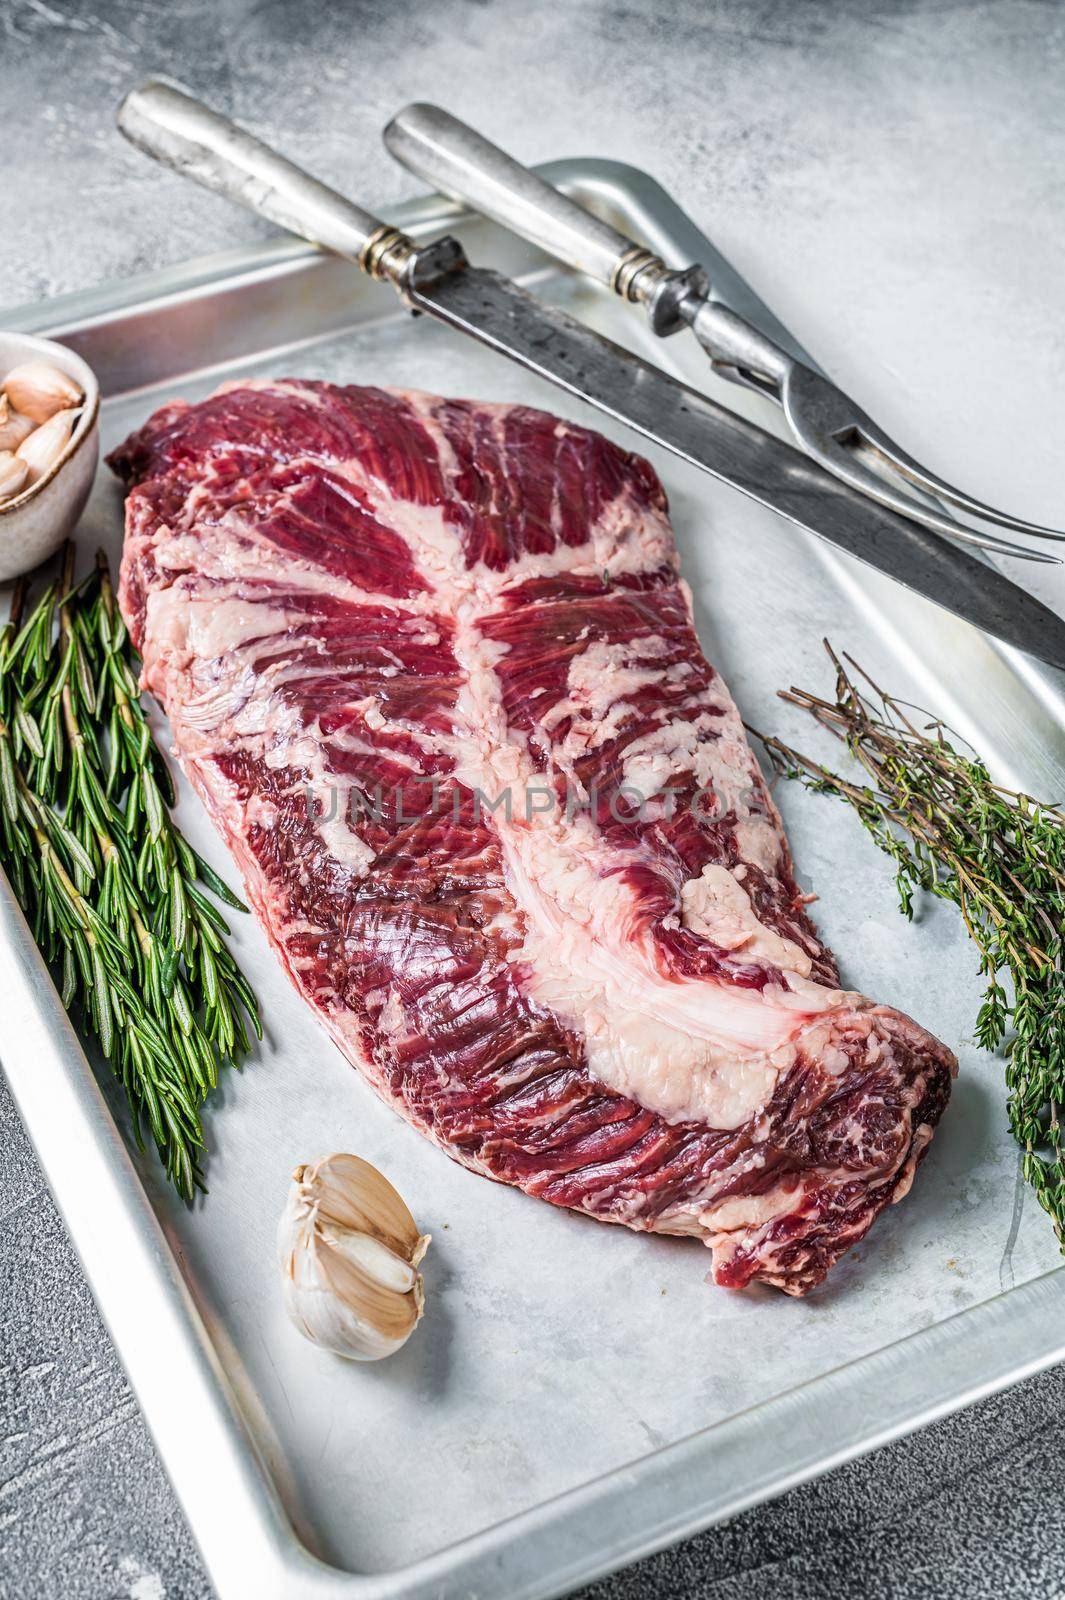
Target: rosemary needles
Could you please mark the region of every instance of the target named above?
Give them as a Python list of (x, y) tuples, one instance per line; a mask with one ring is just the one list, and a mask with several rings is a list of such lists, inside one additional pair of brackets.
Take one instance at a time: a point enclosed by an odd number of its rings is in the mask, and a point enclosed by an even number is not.
[(25, 580), (16, 585), (10, 618), (0, 634), (0, 859), (41, 949), (56, 975), (62, 998), (95, 1037), (127, 1095), (138, 1144), (147, 1130), (177, 1191), (188, 1201), (202, 1187), (203, 1129), (199, 1111), (226, 1062), (238, 1062), (249, 1050), (248, 1026), (261, 1033), (255, 999), (226, 946), (227, 924), (206, 891), (234, 909), (246, 909), (181, 836), (169, 813), (175, 798), (166, 762), (152, 738), (132, 669), (133, 653), (102, 554), (91, 572), (75, 584), (73, 545), (64, 548), (61, 576), (30, 604)]
[(865, 828), (895, 863), (901, 910), (910, 918), (915, 889), (933, 894), (956, 905), (976, 946), (987, 985), (975, 1028), (979, 1044), (990, 1050), (1004, 1043), (1009, 1124), (1023, 1151), (1024, 1174), (1053, 1223), (1059, 1242), (1065, 1252), (1065, 1145), (1062, 1122), (1065, 1103), (1065, 977), (1062, 972), (1065, 931), (1065, 811), (996, 785), (978, 755), (959, 752), (938, 720), (918, 727), (913, 717), (924, 718), (879, 689), (849, 657), (838, 657), (825, 642), (837, 676), (833, 701), (796, 688), (780, 694), (838, 737), (865, 771), (867, 782), (852, 783), (778, 740), (759, 735), (777, 770), (817, 791), (841, 798), (854, 809)]

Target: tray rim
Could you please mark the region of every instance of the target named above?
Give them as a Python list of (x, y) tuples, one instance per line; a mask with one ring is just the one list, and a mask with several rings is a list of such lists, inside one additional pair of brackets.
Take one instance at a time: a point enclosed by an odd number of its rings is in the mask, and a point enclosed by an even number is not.
[[(352, 1573), (319, 1561), (294, 1526), (243, 1412), (244, 1401), (228, 1379), (183, 1274), (6, 881), (0, 872), (0, 987), (11, 997), (1, 1063), (44, 1173), (219, 1595), (348, 1600), (428, 1600), (449, 1593), (545, 1600), (624, 1566), (1065, 1359), (1065, 1267), (1061, 1267), (739, 1413), (404, 1567), (376, 1574)], [(104, 324), (126, 309), (189, 300), (241, 281), (304, 271), (320, 252), (282, 238), (234, 248), (47, 301), (0, 311), (0, 322), (13, 329), (52, 333)], [(653, 232), (692, 240), (692, 254), (709, 263), (720, 293), (800, 354), (801, 349), (657, 182), (639, 169), (609, 160), (570, 158), (537, 169), (560, 186), (622, 205)], [(431, 195), (384, 210), (408, 231), (422, 236), (462, 217), (461, 208)], [(793, 1441), (789, 1465), (779, 1462), (781, 1437)], [(638, 1524), (627, 1507), (636, 1492), (642, 1501)], [(138, 1272), (138, 1297), (127, 1294), (132, 1268)], [(87, 1185), (95, 1195), (92, 1209), (81, 1204)]]

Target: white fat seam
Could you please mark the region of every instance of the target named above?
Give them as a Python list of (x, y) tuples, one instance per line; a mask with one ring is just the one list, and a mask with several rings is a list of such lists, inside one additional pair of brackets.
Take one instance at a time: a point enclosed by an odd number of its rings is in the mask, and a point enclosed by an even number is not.
[(790, 1182), (776, 1185), (760, 1194), (735, 1194), (710, 1205), (699, 1213), (698, 1220), (702, 1228), (722, 1234), (762, 1226), (793, 1209), (804, 1193), (800, 1180), (795, 1176)]
[(740, 953), (742, 958), (760, 962), (807, 977), (813, 968), (810, 956), (795, 943), (761, 922), (754, 911), (749, 894), (728, 868), (718, 863), (707, 863), (698, 878), (686, 881), (681, 890), (681, 920), (684, 927), (726, 950)]
[(740, 1126), (766, 1105), (781, 1075), (795, 1062), (798, 1039), (818, 1015), (851, 1005), (855, 997), (807, 980), (800, 968), (808, 962), (797, 948), (795, 969), (780, 968), (780, 982), (759, 991), (709, 979), (679, 980), (660, 971), (651, 939), (639, 929), (640, 900), (619, 874), (633, 859), (630, 852), (610, 849), (586, 816), (567, 821), (546, 813), (527, 822), (518, 814), (526, 793), (545, 782), (523, 746), (509, 737), (496, 667), (507, 646), (485, 638), (477, 626), (478, 608), (471, 602), (459, 607), (454, 651), (465, 676), (457, 709), (465, 727), (452, 749), (458, 781), (493, 798), (509, 789), (516, 803), (510, 818), (500, 809), (491, 818), (503, 850), (506, 882), (524, 918), (524, 941), (509, 958), (521, 967), (525, 992), (584, 1037), (588, 1069), (597, 1079), (671, 1121), (698, 1120), (726, 1129)]
[(306, 774), (293, 787), (302, 796), (328, 854), (358, 877), (365, 875), (375, 855), (352, 825), (350, 814), (353, 780), (330, 771), (326, 759), (327, 744), (317, 723), (305, 727), (296, 707), (284, 701), (279, 691), (292, 669), (284, 662), (265, 661), (294, 621), (289, 610), (264, 603), (220, 602), (213, 597), (201, 604), (187, 599), (182, 605), (171, 587), (149, 596), (149, 651), (145, 656), (146, 679), (154, 684), (178, 670), (196, 687), (194, 693), (162, 697), (174, 707), (174, 723), (184, 728), (195, 757), (201, 764), (214, 753), (264, 741), (263, 762), (272, 770), (291, 768)]
[[(513, 953), (529, 995), (585, 1036), (588, 1070), (603, 1083), (672, 1121), (697, 1120), (725, 1129), (741, 1126), (765, 1106), (779, 1078), (794, 1061), (799, 1038), (817, 1019), (852, 1004), (854, 997), (810, 981), (802, 971), (803, 953), (783, 939), (775, 949), (779, 981), (757, 991), (710, 979), (682, 980), (660, 971), (652, 939), (640, 927), (641, 901), (618, 874), (635, 859), (631, 851), (614, 851), (585, 817), (536, 816), (531, 822), (496, 811), (491, 820), (502, 845), (506, 881), (524, 921), (524, 942)], [(435, 736), (455, 758), (457, 780), (492, 797), (509, 787), (518, 802), (544, 778), (506, 724), (496, 667), (508, 647), (485, 638), (477, 623), (487, 604), (514, 581), (514, 574), (467, 568), (458, 533), (440, 507), (404, 503), (355, 461), (328, 466), (355, 481), (380, 520), (404, 539), (436, 595), (417, 597), (410, 610), (444, 606), (456, 621), (455, 653), (463, 673), (453, 735)], [(203, 760), (204, 745), (265, 738), (268, 766), (302, 768), (318, 808), (338, 815), (316, 824), (329, 853), (360, 876), (374, 857), (345, 816), (350, 785), (326, 770), (320, 728), (305, 726), (275, 692), (279, 665), (255, 674), (231, 655), (233, 679), (205, 686), (215, 725), (201, 703), (186, 720)], [(714, 737), (693, 743), (693, 722), (674, 718), (629, 749), (630, 772), (651, 778), (637, 763), (686, 755), (697, 779), (735, 809), (745, 832), (744, 856), (772, 871), (784, 851), (774, 818), (751, 814), (744, 786), (757, 770), (728, 693), (717, 679), (703, 701)], [(549, 570), (572, 572), (578, 560), (594, 568), (607, 557), (637, 570), (676, 562), (666, 518), (639, 507), (624, 492), (606, 509), (580, 550), (562, 546), (551, 558), (523, 559), (519, 581)], [(617, 673), (616, 645), (590, 644), (574, 681), (581, 692), (616, 698), (617, 685), (598, 685), (594, 668)], [(458, 467), (428, 398), (404, 394), (434, 438), (445, 474)], [(223, 523), (197, 540), (197, 566), (214, 555), (220, 576), (239, 577), (214, 547), (234, 532)], [(299, 562), (302, 588), (346, 595), (344, 581)], [(701, 895), (689, 894), (690, 913), (705, 920), (723, 896), (711, 881)], [(217, 622), (219, 636), (251, 626), (244, 611), (236, 607)], [(652, 641), (642, 641), (644, 663), (632, 688), (654, 681)], [(291, 571), (262, 554), (262, 577), (291, 583)], [(765, 958), (772, 931), (747, 927)], [(255, 548), (254, 531), (241, 524), (241, 536)]]
[[(486, 600), (534, 580), (562, 575), (612, 577), (637, 573), (663, 566), (677, 567), (676, 548), (668, 518), (659, 510), (637, 506), (624, 485), (588, 528), (588, 538), (578, 547), (561, 541), (561, 511), (556, 492), (552, 507), (551, 525), (557, 542), (552, 552), (524, 555), (517, 578), (511, 570), (496, 571), (479, 562), (469, 568), (453, 530), (447, 571), (451, 580), (457, 577), (463, 589)], [(452, 445), (435, 414), (439, 398), (420, 391), (395, 389), (387, 391), (410, 405), (436, 446), (443, 475), (454, 480), (460, 468)], [(504, 404), (477, 403), (477, 410), (490, 416), (499, 446), (504, 455), (501, 430), (512, 407)], [(379, 485), (392, 509), (406, 504), (392, 500), (387, 483)], [(564, 436), (572, 430), (560, 420), (555, 435)]]
[[(634, 931), (640, 902), (616, 873), (633, 860), (628, 852), (612, 852), (586, 818), (534, 817), (530, 823), (497, 809), (491, 820), (503, 848), (506, 882), (525, 920), (524, 941), (510, 958), (522, 966), (526, 992), (584, 1036), (588, 1068), (599, 1080), (671, 1121), (700, 1120), (721, 1128), (739, 1127), (765, 1105), (781, 1075), (794, 1062), (798, 1037), (819, 1014), (847, 1006), (853, 997), (808, 981), (809, 957), (789, 943), (778, 983), (760, 991), (709, 980), (680, 981), (659, 971), (650, 939)], [(467, 568), (458, 534), (439, 508), (409, 508), (368, 477), (364, 485), (378, 515), (410, 541), (419, 569), (426, 571), (426, 545), (432, 580), (456, 618), (455, 654), (465, 677), (456, 707), (460, 729), (451, 748), (458, 781), (493, 798), (509, 789), (519, 809), (528, 790), (546, 781), (507, 726), (496, 667), (509, 647), (483, 637), (477, 621), (501, 576)], [(718, 679), (702, 698), (710, 740), (692, 742), (691, 724), (676, 720), (638, 742), (633, 757), (687, 754), (696, 777), (743, 820), (754, 859), (770, 868), (778, 864), (783, 849), (772, 819), (753, 816), (745, 795), (756, 772), (735, 706)], [(642, 658), (637, 688), (656, 679), (649, 665), (669, 647), (651, 638), (623, 646), (594, 640), (576, 665), (574, 688), (609, 708), (614, 691), (596, 682), (597, 669), (609, 677), (625, 656)], [(415, 397), (418, 415), (437, 445), (445, 474), (457, 465), (428, 397)], [(609, 519), (616, 544), (626, 532), (626, 516), (615, 501)], [(671, 533), (666, 548), (654, 550), (655, 565), (675, 560)], [(572, 571), (578, 551), (563, 549), (561, 570)], [(540, 561), (525, 559), (519, 577), (525, 582)], [(627, 529), (642, 520), (629, 499)], [(636, 539), (638, 566), (643, 568), (647, 545)]]
[(548, 734), (567, 718), (573, 719), (558, 755), (570, 760), (587, 750), (598, 748), (616, 737), (632, 708), (625, 698), (661, 681), (663, 675), (660, 666), (649, 666), (644, 663), (659, 661), (671, 648), (659, 635), (625, 642), (594, 640), (571, 659), (567, 672), (566, 694), (546, 710), (539, 725)]
[(780, 969), (780, 982), (758, 991), (712, 979), (678, 979), (660, 971), (650, 937), (638, 929), (639, 899), (620, 877), (604, 875), (606, 853), (584, 818), (565, 831), (560, 823), (499, 824), (509, 884), (527, 919), (524, 943), (511, 959), (521, 963), (531, 997), (583, 1030), (590, 1070), (602, 1081), (671, 1121), (699, 1120), (724, 1129), (739, 1127), (766, 1105), (781, 1075), (794, 1063), (799, 1042), (817, 1016), (851, 1006), (856, 998)]
[[(168, 530), (158, 536), (153, 547), (154, 560), (161, 571), (173, 572), (180, 584), (182, 575), (189, 572), (214, 581), (219, 599), (240, 594), (252, 585), (280, 588), (294, 597), (326, 597), (351, 606), (370, 607), (383, 605), (398, 612), (427, 618), (434, 615), (438, 603), (435, 595), (423, 593), (401, 596), (370, 590), (336, 573), (294, 556), (282, 563), (275, 548), (258, 533), (255, 524), (244, 520), (237, 509), (228, 511), (216, 526), (201, 525), (196, 532)], [(216, 540), (208, 536), (216, 528), (224, 537)]]

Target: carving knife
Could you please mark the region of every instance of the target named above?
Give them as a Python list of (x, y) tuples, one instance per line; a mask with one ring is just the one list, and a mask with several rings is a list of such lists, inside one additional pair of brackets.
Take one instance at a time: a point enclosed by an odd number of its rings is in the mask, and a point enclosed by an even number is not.
[(759, 502), (1002, 640), (1065, 670), (1065, 621), (983, 561), (873, 501), (825, 471), (809, 457), (518, 287), (498, 272), (469, 265), (458, 241), (448, 237), (423, 247), (323, 184), (227, 119), (171, 85), (154, 81), (128, 95), (117, 115), (124, 136), (159, 162), (314, 243), (354, 261), (372, 277), (392, 283), (410, 309), (426, 313), (505, 355)]
[(416, 102), (401, 110), (383, 132), (386, 146), (397, 159), (442, 192), (475, 209), (611, 288), (625, 303), (644, 310), (652, 332), (663, 338), (689, 328), (717, 373), (760, 394), (780, 407), (794, 442), (824, 468), (873, 499), (954, 540), (1030, 560), (1048, 559), (1047, 555), (962, 523), (933, 502), (1051, 542), (1065, 540), (1065, 533), (1009, 515), (953, 487), (910, 456), (788, 339), (774, 338), (765, 331), (766, 316), (744, 317), (717, 294), (709, 274), (700, 264), (673, 270), (658, 256), (619, 232), (442, 108)]

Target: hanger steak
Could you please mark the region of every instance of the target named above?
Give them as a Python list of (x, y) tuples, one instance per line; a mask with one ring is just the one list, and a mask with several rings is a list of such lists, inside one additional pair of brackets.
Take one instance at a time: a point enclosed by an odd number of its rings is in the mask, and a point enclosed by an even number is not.
[(183, 767), (233, 851), (256, 909), (286, 969), (340, 1047), (387, 1102), (465, 1166), (556, 1204), (637, 1229), (694, 1236), (712, 1247), (715, 1281), (736, 1288), (756, 1280), (804, 1294), (908, 1187), (949, 1095), (954, 1056), (909, 1017), (840, 988), (835, 962), (808, 918), (778, 818), (725, 685), (700, 652), (660, 483), (650, 465), (593, 432), (538, 411), (373, 388), (284, 381), (229, 384), (203, 403), (166, 405), (110, 459), (130, 487), (121, 598), (150, 689), (165, 706)]

